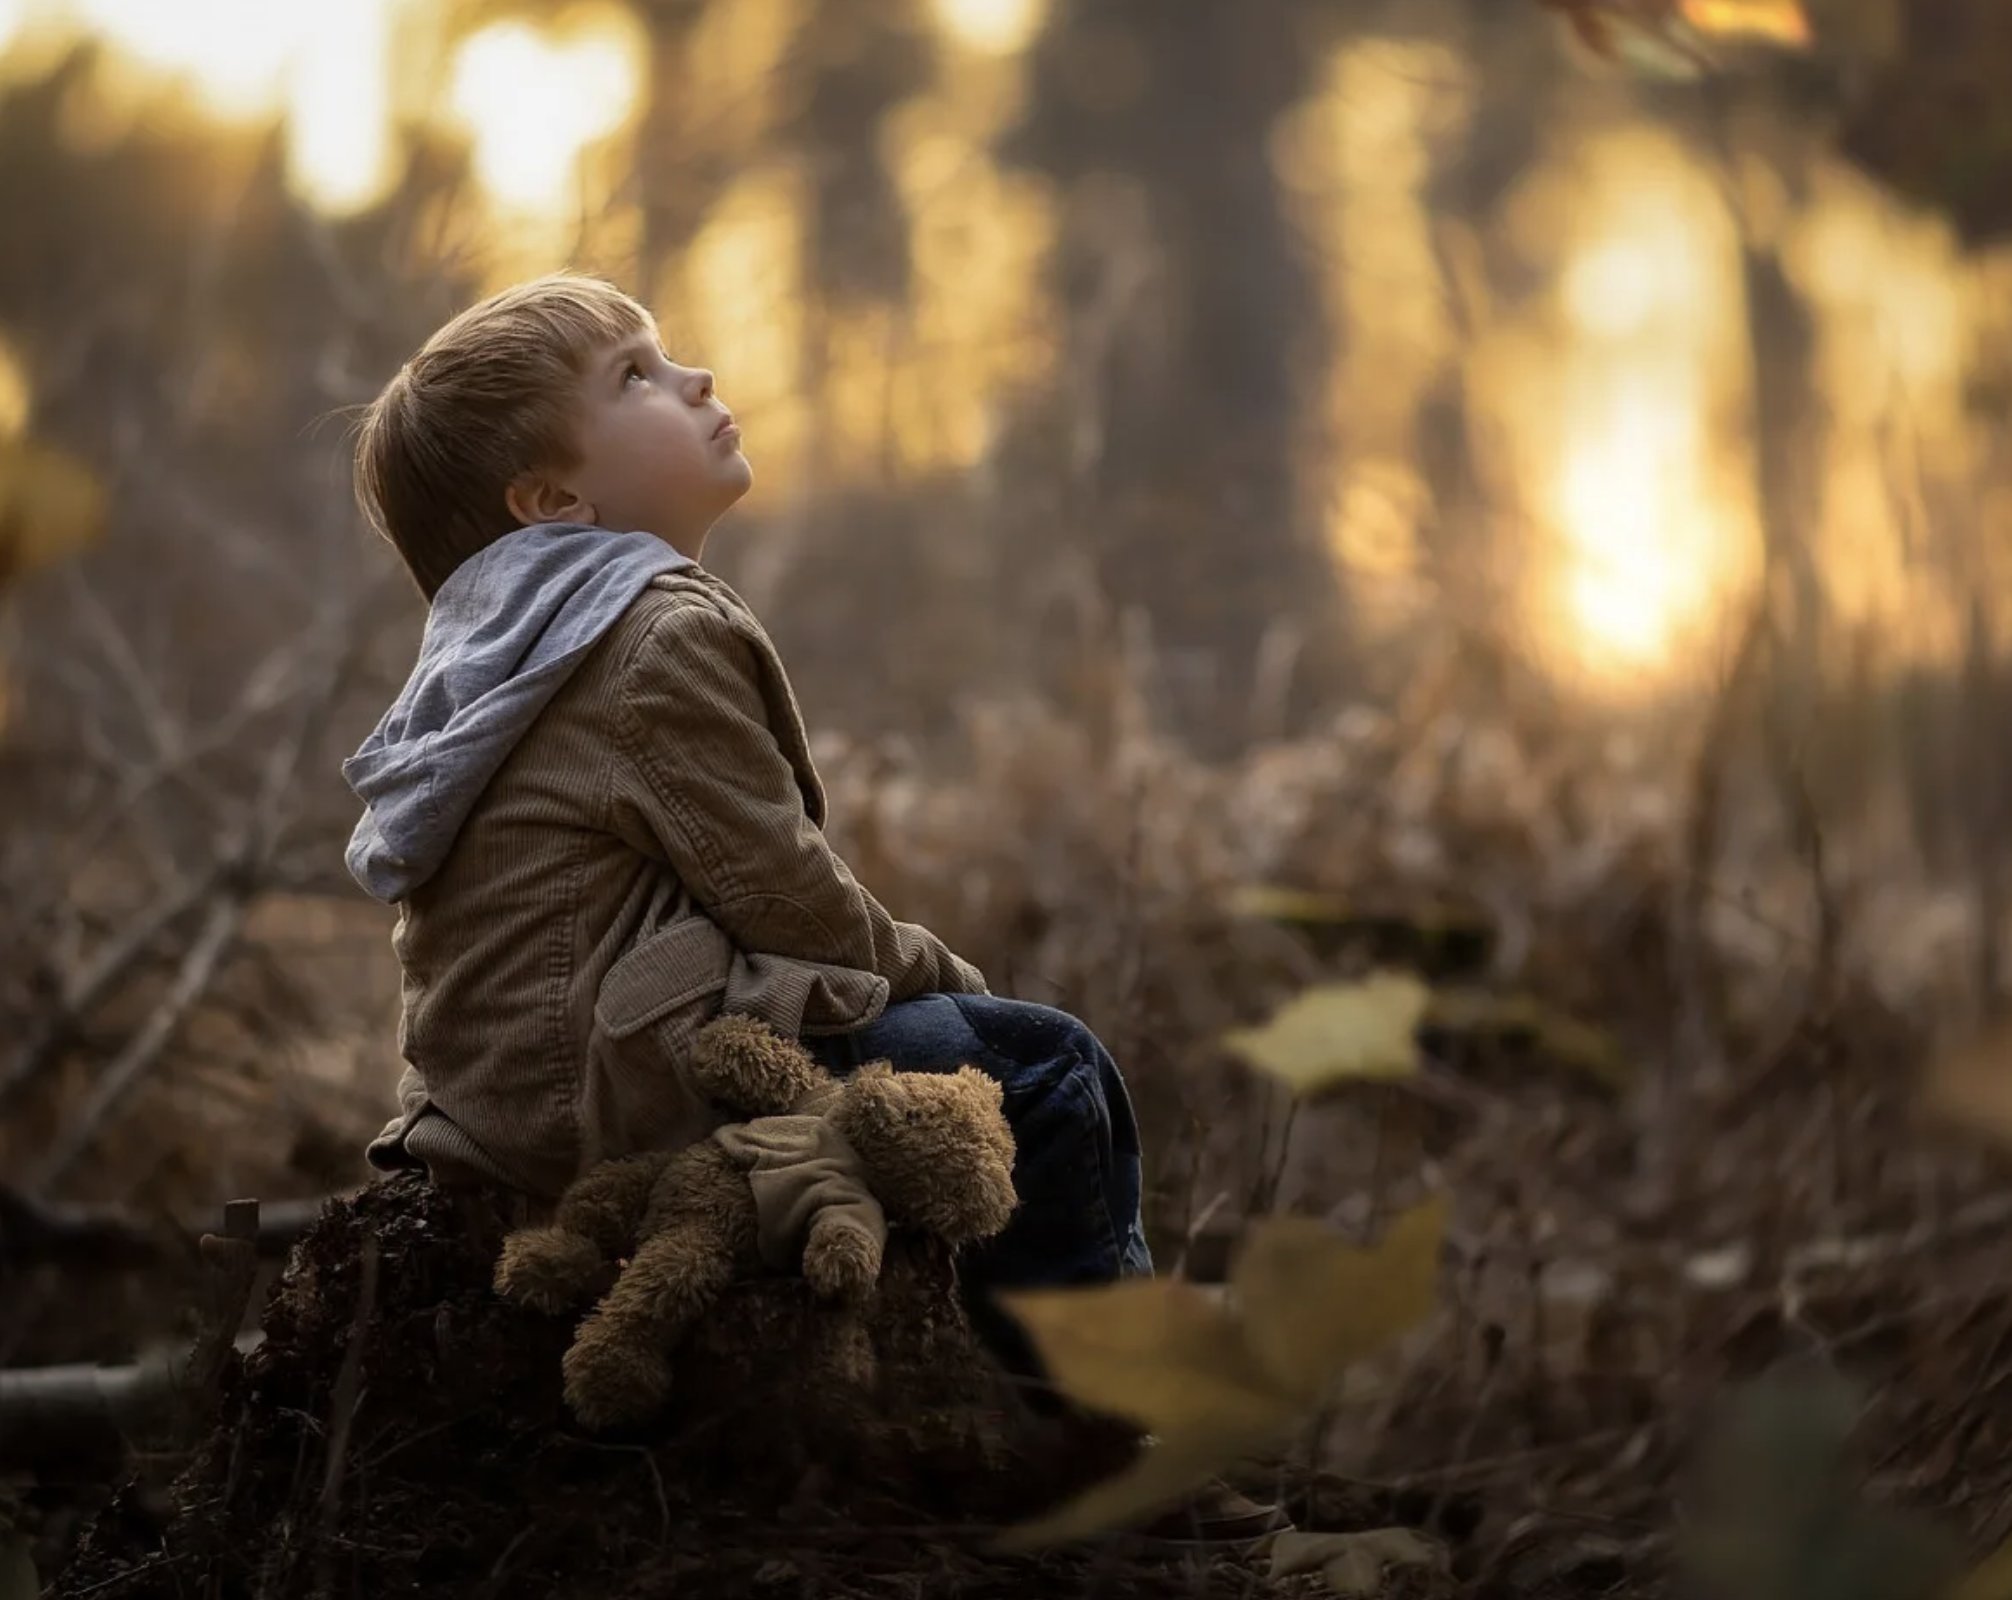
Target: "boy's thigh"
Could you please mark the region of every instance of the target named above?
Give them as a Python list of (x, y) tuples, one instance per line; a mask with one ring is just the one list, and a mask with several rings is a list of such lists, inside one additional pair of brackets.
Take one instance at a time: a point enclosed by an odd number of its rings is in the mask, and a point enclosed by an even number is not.
[(889, 1005), (878, 1018), (863, 1027), (841, 1034), (805, 1036), (802, 1042), (814, 1059), (833, 1072), (844, 1074), (865, 1063), (884, 1060), (900, 1071), (950, 1070), (975, 1058), (985, 1046), (949, 995), (933, 994)]
[(950, 1071), (963, 1064), (979, 1066), (1011, 1088), (1024, 1069), (1041, 1068), (1086, 1054), (1092, 1045), (1082, 1022), (1065, 1012), (1036, 1003), (988, 995), (932, 994), (889, 1005), (875, 1021), (845, 1034), (809, 1036), (802, 1041), (815, 1059), (832, 1071), (844, 1073), (868, 1062), (886, 1060), (899, 1071)]

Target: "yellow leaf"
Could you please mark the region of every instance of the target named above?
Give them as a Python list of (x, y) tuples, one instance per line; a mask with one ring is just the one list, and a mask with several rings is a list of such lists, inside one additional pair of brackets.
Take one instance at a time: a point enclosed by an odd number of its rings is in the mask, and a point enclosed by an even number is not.
[(1128, 1467), (1045, 1515), (1005, 1531), (996, 1541), (996, 1548), (1008, 1552), (1030, 1550), (1129, 1525), (1167, 1508), (1218, 1473), (1225, 1463), (1262, 1446), (1272, 1436), (1271, 1431), (1256, 1428), (1230, 1433), (1159, 1439), (1147, 1445)]
[(1165, 1504), (1291, 1428), (1320, 1401), (1341, 1368), (1375, 1351), (1430, 1310), (1443, 1228), (1443, 1202), (1433, 1202), (1398, 1218), (1377, 1248), (1359, 1251), (1326, 1226), (1302, 1219), (1270, 1218), (1255, 1229), (1233, 1273), (1234, 1304), (1226, 1305), (1177, 1280), (1133, 1280), (1103, 1287), (1003, 1294), (999, 1301), (1025, 1328), (1056, 1387), (1084, 1407), (1129, 1419), (1158, 1438), (1126, 1471), (1006, 1536), (1006, 1547), (1022, 1549), (1115, 1526)]
[(1410, 974), (1385, 972), (1356, 983), (1315, 986), (1296, 996), (1261, 1027), (1231, 1030), (1224, 1044), (1252, 1066), (1275, 1075), (1301, 1095), (1350, 1080), (1386, 1081), (1414, 1076), (1420, 1063), (1415, 1031), (1425, 1014), (1429, 998), (1427, 986)]
[(1279, 1534), (1271, 1546), (1269, 1576), (1272, 1580), (1321, 1570), (1334, 1594), (1349, 1598), (1373, 1596), (1381, 1591), (1386, 1568), (1408, 1566), (1446, 1570), (1444, 1551), (1409, 1528), (1392, 1527), (1349, 1533), (1309, 1533), (1290, 1531)]
[(1163, 1437), (1240, 1430), (1254, 1421), (1264, 1424), (1290, 1420), (1297, 1396), (1281, 1389), (1250, 1361), (1239, 1324), (1224, 1308), (1194, 1286), (1174, 1279), (1131, 1279), (1103, 1287), (1002, 1293), (998, 1302), (1026, 1328), (1055, 1384), (1078, 1400), (1108, 1414), (1123, 1417)]
[(1378, 1245), (1368, 1251), (1353, 1248), (1332, 1229), (1312, 1218), (1268, 1216), (1253, 1227), (1231, 1273), (1249, 1351), (1270, 1380), (1313, 1405), (1346, 1367), (1369, 1356), (1423, 1320), (1434, 1306), (1446, 1212), (1444, 1200), (1434, 1199), (1396, 1218)]

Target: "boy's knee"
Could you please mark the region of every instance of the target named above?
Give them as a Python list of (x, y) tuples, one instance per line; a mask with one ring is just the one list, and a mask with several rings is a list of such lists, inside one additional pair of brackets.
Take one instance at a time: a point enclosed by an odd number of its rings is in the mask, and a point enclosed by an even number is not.
[(971, 1029), (992, 1052), (1015, 1062), (1030, 1065), (1072, 1055), (1091, 1061), (1102, 1052), (1102, 1046), (1088, 1026), (1070, 1013), (1037, 1003), (986, 995), (961, 994), (953, 997)]

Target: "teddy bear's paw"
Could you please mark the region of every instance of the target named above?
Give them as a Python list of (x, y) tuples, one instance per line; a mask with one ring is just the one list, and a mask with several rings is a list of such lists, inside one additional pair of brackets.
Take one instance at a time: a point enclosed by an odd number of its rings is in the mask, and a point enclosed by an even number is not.
[(797, 1040), (779, 1033), (756, 1018), (729, 1013), (707, 1024), (698, 1035), (690, 1067), (690, 1080), (704, 1095), (746, 1115), (772, 1115), (787, 1112), (810, 1091), (828, 1080), (828, 1076)]
[(571, 1411), (586, 1428), (597, 1431), (644, 1421), (661, 1409), (670, 1392), (671, 1365), (663, 1353), (639, 1341), (621, 1337), (608, 1328), (589, 1325), (563, 1357), (564, 1396)]
[(877, 1282), (883, 1254), (878, 1240), (857, 1226), (837, 1225), (814, 1230), (804, 1249), (802, 1272), (816, 1294), (827, 1299), (856, 1302), (868, 1296)]
[(559, 1313), (596, 1295), (613, 1277), (613, 1269), (590, 1239), (564, 1229), (547, 1227), (521, 1230), (505, 1239), (496, 1267), (493, 1287), (506, 1299), (543, 1313)]

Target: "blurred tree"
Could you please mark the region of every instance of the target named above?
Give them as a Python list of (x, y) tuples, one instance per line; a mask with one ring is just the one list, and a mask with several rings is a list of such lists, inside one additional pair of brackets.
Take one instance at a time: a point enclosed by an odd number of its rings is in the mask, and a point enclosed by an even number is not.
[(1340, 581), (1295, 476), (1303, 406), (1330, 358), (1330, 337), (1300, 243), (1283, 213), (1269, 155), (1275, 120), (1311, 88), (1337, 9), (1318, 0), (1284, 0), (1266, 26), (1253, 26), (1247, 0), (1058, 0), (1035, 48), (1031, 100), (1004, 154), (1053, 178), (1065, 190), (1065, 228), (1054, 265), (1068, 326), (1062, 402), (1074, 408), (1077, 484), (1071, 527), (1093, 529), (1097, 572), (1116, 605), (1142, 607), (1154, 628), (1174, 727), (1216, 748), (1244, 728), (1261, 652), (1282, 634), (1302, 651), (1291, 707), (1304, 710), (1336, 686), (1341, 659)]

